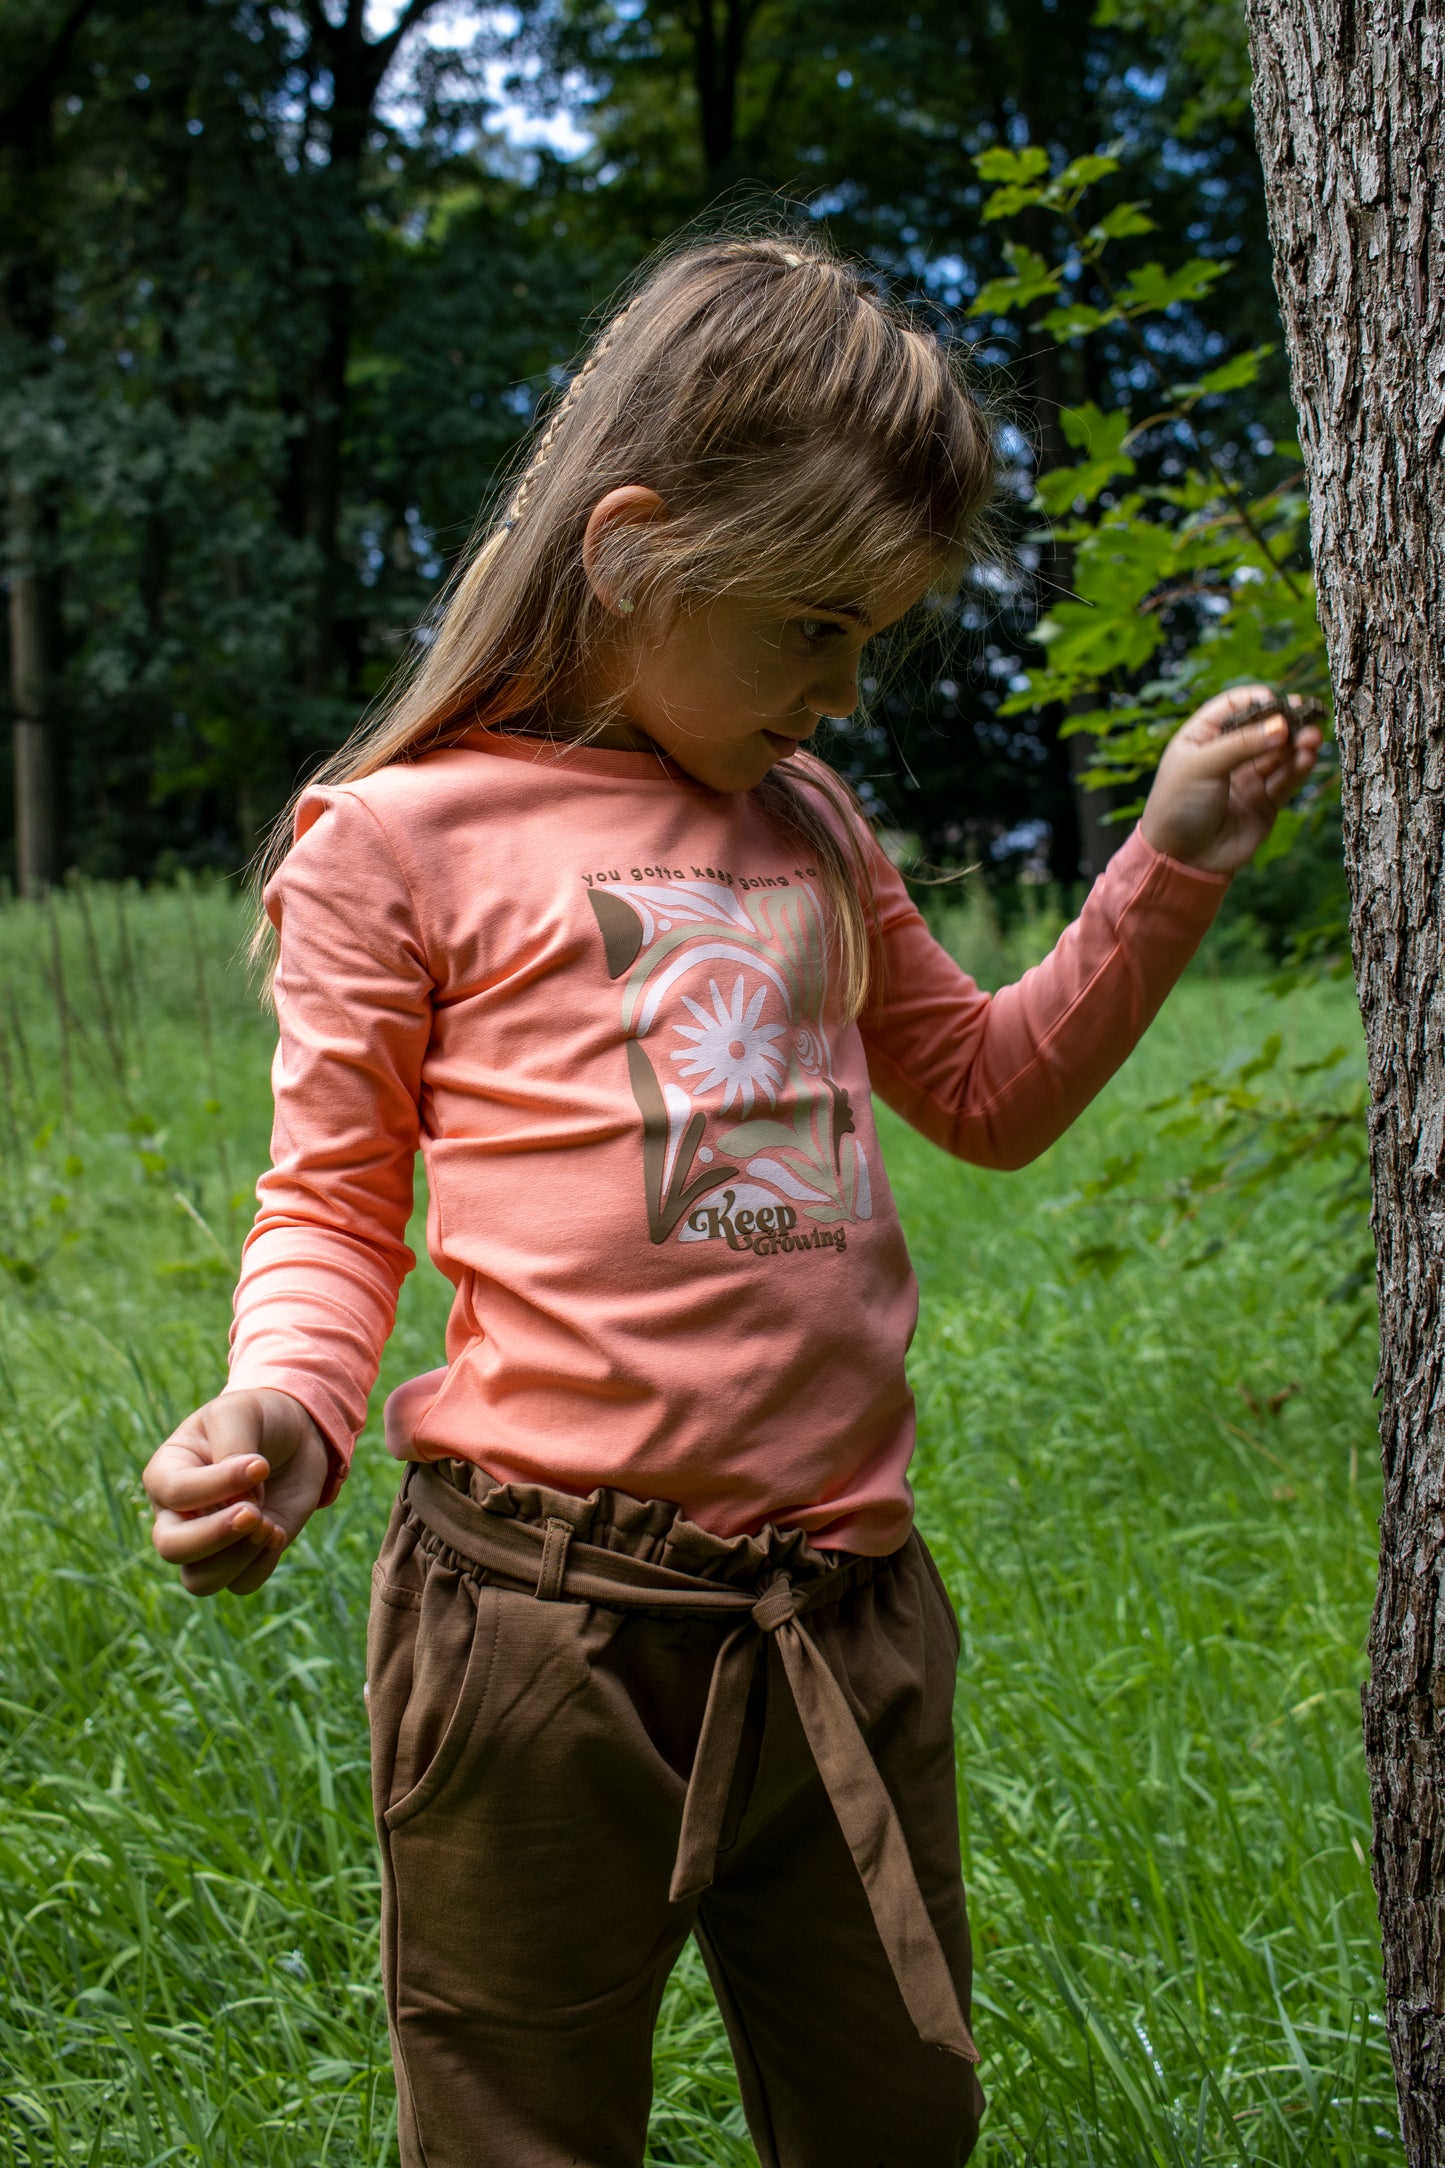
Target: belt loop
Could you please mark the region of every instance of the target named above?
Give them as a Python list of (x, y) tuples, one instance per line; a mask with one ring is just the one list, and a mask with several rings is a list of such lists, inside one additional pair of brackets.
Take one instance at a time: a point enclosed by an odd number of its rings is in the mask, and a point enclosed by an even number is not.
[(541, 1561), (535, 1593), (540, 1600), (555, 1601), (562, 1597), (568, 1552), (573, 1533), (570, 1522), (554, 1517), (547, 1520)]

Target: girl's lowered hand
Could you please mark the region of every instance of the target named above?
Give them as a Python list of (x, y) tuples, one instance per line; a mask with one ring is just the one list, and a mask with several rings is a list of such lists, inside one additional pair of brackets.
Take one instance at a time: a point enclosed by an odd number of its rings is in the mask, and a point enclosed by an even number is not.
[(1224, 729), (1230, 717), (1272, 694), (1264, 685), (1236, 688), (1207, 701), (1179, 730), (1165, 749), (1143, 812), (1142, 825), (1147, 840), (1159, 851), (1199, 870), (1231, 874), (1249, 860), (1270, 831), (1277, 813), (1314, 768), (1323, 736), (1317, 726), (1305, 725), (1292, 737), (1284, 718), (1277, 714), (1231, 732)]
[(225, 1392), (189, 1416), (153, 1455), (142, 1479), (155, 1511), (153, 1541), (162, 1558), (180, 1566), (183, 1586), (193, 1595), (205, 1596), (223, 1589), (246, 1595), (262, 1585), (318, 1504), (329, 1470), (329, 1450), (309, 1414), (294, 1398), (278, 1389)]

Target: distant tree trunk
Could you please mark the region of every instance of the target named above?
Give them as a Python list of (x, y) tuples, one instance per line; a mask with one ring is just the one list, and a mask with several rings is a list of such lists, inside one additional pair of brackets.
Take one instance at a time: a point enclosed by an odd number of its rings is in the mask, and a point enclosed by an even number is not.
[(368, 41), (362, 0), (348, 0), (335, 22), (318, 0), (305, 0), (304, 13), (312, 43), (307, 65), (331, 78), (326, 170), (318, 176), (319, 231), (330, 263), (322, 291), (322, 331), (311, 385), (299, 473), (302, 531), (316, 547), (318, 563), (311, 636), (302, 674), (308, 692), (327, 690), (334, 665), (336, 613), (341, 581), (339, 534), (350, 360), (354, 328), (356, 293), (367, 241), (363, 166), (380, 87), (402, 40), (437, 4), (437, 0), (408, 0), (384, 37)]
[(718, 0), (694, 0), (686, 16), (692, 36), (702, 158), (708, 193), (712, 194), (732, 176), (735, 164), (738, 81), (745, 55), (748, 33), (757, 8), (743, 0), (722, 0), (718, 9)]
[[(18, 34), (8, 94), (0, 110), (0, 334), (15, 388), (40, 379), (50, 363), (50, 341), (55, 325), (55, 201), (57, 184), (54, 105), (61, 77), (96, 0), (74, 0), (48, 17), (39, 10)], [(57, 641), (59, 616), (55, 545), (58, 522), (53, 491), (17, 476), (13, 466), (5, 492), (5, 569), (9, 590), (10, 692), (13, 737), (16, 879), (21, 894), (39, 894), (54, 877), (56, 854), (53, 732), (56, 718)]]
[(1248, 0), (1258, 134), (1309, 484), (1321, 613), (1336, 692), (1355, 964), (1371, 1069), (1371, 1157), (1381, 1310), (1380, 1419), (1385, 1484), (1380, 1581), (1362, 1706), (1374, 1818), (1373, 1864), (1384, 1944), (1386, 2014), (1408, 2158), (1415, 2168), (1445, 2164), (1445, 1392), (1445, 893), (1441, 880), (1445, 815), (1445, 655), (1440, 628), (1445, 579), (1445, 151), (1440, 0)]
[(13, 486), (10, 499), (9, 620), (15, 823), (16, 886), (21, 896), (37, 897), (52, 883), (55, 873), (55, 838), (52, 733), (54, 694), (50, 593), (41, 535), (42, 522), (32, 498), (23, 489)]

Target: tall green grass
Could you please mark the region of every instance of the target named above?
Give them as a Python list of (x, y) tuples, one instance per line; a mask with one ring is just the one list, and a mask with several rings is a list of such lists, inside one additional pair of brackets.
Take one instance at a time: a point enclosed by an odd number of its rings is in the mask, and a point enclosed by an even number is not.
[[(983, 2162), (1289, 2168), (1400, 2157), (1380, 2003), (1356, 1704), (1372, 1578), (1376, 1487), (1368, 1328), (1327, 1296), (1338, 1278), (1307, 1171), (1236, 1227), (1218, 1203), (1220, 1249), (1186, 1273), (1150, 1205), (1078, 1203), (1091, 1172), (1153, 1134), (1142, 1107), (1257, 1032), (1258, 994), (1198, 970), (1143, 1050), (1064, 1143), (1023, 1175), (1001, 1179), (946, 1162), (890, 1120), (885, 1146), (925, 1292), (912, 1369), (921, 1404), (918, 1510), (958, 1602), (965, 1635), (958, 1698), (961, 1786), (989, 2110)], [(315, 2168), (396, 2160), (376, 1953), (361, 1684), (367, 1576), (398, 1471), (369, 1435), (347, 1488), (257, 1598), (193, 1604), (150, 1556), (138, 1471), (157, 1437), (221, 1382), (229, 1287), (266, 1134), (269, 1032), (234, 961), (240, 917), (225, 892), (94, 893), (0, 913), (0, 1424), (3, 1996), (0, 2000), (0, 2164)], [(659, 2032), (652, 2160), (732, 2168), (751, 2161), (725, 2047), (700, 1968), (690, 1956), (673, 1982)], [(382, 1387), (438, 1359), (448, 1289), (425, 1265), (408, 1284)], [(1301, 1058), (1355, 1032), (1344, 994), (1325, 989), (1286, 1012)], [(1000, 970), (1019, 961), (995, 930), (962, 919), (950, 937), (993, 941)], [(1141, 1186), (1160, 1188), (1173, 1170), (1167, 1141), (1150, 1146)], [(1086, 1271), (1105, 1218), (1111, 1277)]]

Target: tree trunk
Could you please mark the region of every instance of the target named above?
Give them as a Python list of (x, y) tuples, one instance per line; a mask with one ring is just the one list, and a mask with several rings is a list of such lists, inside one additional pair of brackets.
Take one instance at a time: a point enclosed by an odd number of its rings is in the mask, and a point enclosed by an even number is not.
[(1321, 614), (1336, 692), (1354, 952), (1371, 1078), (1371, 1158), (1381, 1314), (1380, 1421), (1385, 1479), (1380, 1578), (1362, 1705), (1374, 1819), (1373, 1864), (1384, 1945), (1386, 2016), (1409, 2162), (1445, 2165), (1445, 1361), (1441, 1267), (1445, 1254), (1445, 956), (1442, 952), (1442, 831), (1445, 827), (1445, 660), (1438, 617), (1445, 588), (1445, 476), (1438, 461), (1445, 418), (1445, 161), (1441, 0), (1248, 0), (1258, 135), (1309, 484)]
[[(26, 52), (23, 31), (14, 55), (8, 99), (0, 108), (0, 329), (13, 391), (40, 381), (48, 367), (55, 314), (55, 218), (57, 185), (54, 104), (65, 67), (96, 0), (74, 0), (53, 25), (31, 24), (31, 37), (48, 28)], [(16, 880), (21, 895), (39, 895), (55, 876), (54, 730), (60, 618), (55, 564), (58, 521), (53, 482), (18, 479), (16, 449), (12, 449), (10, 475), (4, 484), (5, 568), (9, 591), (10, 683), (13, 730)]]
[(305, 436), (298, 472), (302, 531), (316, 547), (318, 568), (314, 596), (311, 641), (302, 676), (307, 692), (323, 693), (331, 685), (336, 649), (336, 614), (343, 573), (338, 546), (348, 399), (348, 371), (353, 338), (356, 298), (367, 241), (363, 165), (380, 87), (403, 39), (435, 6), (438, 0), (407, 0), (389, 33), (373, 42), (367, 38), (362, 0), (347, 0), (339, 21), (333, 21), (317, 0), (307, 0), (305, 11), (312, 37), (308, 66), (329, 73), (331, 86), (326, 168), (317, 178), (318, 231), (331, 267), (321, 293), (322, 334), (310, 391)]
[(54, 816), (52, 726), (51, 610), (36, 509), (27, 492), (13, 487), (10, 500), (9, 608), (15, 824), (16, 884), (20, 895), (33, 898), (41, 895), (54, 879)]
[(729, 178), (734, 168), (738, 81), (744, 58), (752, 10), (741, 0), (722, 0), (721, 23), (715, 13), (715, 0), (697, 0), (689, 19), (693, 44), (694, 80), (698, 102), (700, 142), (707, 192), (711, 197)]

